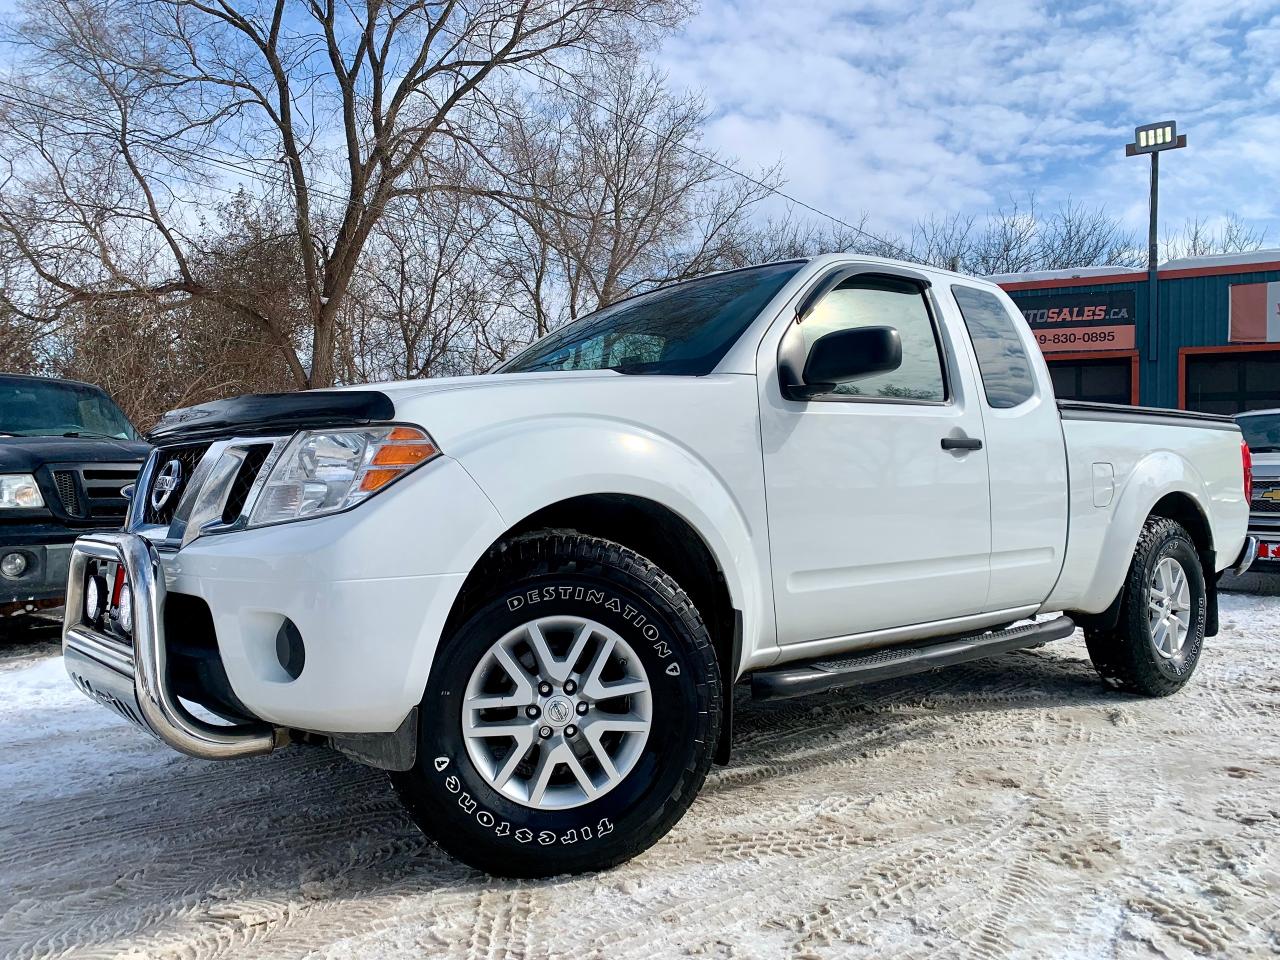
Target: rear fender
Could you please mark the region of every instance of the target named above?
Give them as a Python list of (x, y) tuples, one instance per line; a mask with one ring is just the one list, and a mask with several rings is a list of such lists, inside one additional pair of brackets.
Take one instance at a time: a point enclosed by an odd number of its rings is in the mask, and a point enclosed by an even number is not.
[[(1151, 453), (1136, 464), (1117, 496), (1100, 543), (1096, 548), (1094, 568), (1079, 596), (1070, 606), (1084, 613), (1102, 613), (1110, 608), (1122, 589), (1142, 527), (1157, 503), (1171, 493), (1184, 493), (1204, 515), (1207, 496), (1204, 480), (1189, 461), (1173, 452), (1165, 450)], [(1089, 549), (1088, 534), (1073, 515), (1069, 544), (1068, 566), (1086, 562)], [(1214, 577), (1214, 570), (1205, 569), (1206, 580)], [(1079, 542), (1075, 541), (1078, 530), (1084, 535)], [(1200, 545), (1200, 550), (1213, 549), (1211, 545)], [(1073, 510), (1080, 505), (1073, 502)]]

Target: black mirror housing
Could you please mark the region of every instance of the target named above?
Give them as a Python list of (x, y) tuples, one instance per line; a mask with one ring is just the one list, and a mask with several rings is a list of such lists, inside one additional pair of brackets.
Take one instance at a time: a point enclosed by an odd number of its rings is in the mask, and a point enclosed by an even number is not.
[(784, 349), (780, 365), (780, 377), (784, 394), (791, 399), (808, 399), (834, 390), (838, 385), (900, 368), (902, 360), (901, 340), (896, 328), (889, 326), (868, 326), (833, 331), (815, 340), (801, 364), (793, 349), (803, 343), (796, 330), (791, 350)]

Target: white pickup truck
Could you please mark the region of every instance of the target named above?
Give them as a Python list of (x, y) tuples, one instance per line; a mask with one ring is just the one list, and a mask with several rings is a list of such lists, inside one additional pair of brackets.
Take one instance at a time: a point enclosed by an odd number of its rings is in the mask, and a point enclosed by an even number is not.
[(268, 753), (290, 742), (324, 743), (386, 770), (420, 826), (456, 857), (498, 875), (539, 876), (609, 867), (646, 850), (682, 818), (715, 761), (730, 754), (732, 686), (748, 675), (756, 697), (802, 695), (952, 664), (1065, 637), (1082, 624), (1090, 655), (1106, 682), (1143, 695), (1166, 696), (1186, 683), (1217, 624), (1216, 573), (1248, 566), (1248, 468), (1238, 427), (1226, 417), (1055, 401), (1043, 358), (1016, 308), (991, 282), (866, 256), (831, 255), (717, 274), (628, 299), (555, 331), (488, 376), (234, 399), (172, 412), (156, 428), (124, 533), (85, 535), (73, 549), (64, 637), (65, 664), (76, 685), (182, 753), (214, 760)]

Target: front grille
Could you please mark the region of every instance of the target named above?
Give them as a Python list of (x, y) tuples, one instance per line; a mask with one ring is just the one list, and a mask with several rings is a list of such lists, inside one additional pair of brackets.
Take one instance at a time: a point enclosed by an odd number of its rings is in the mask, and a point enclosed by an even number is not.
[(81, 469), (82, 487), (87, 501), (89, 519), (106, 521), (123, 522), (129, 502), (122, 494), (123, 488), (135, 481), (140, 468), (135, 465), (87, 465)]
[[(150, 481), (151, 487), (145, 491), (138, 491), (137, 495), (144, 497), (144, 523), (157, 524), (167, 525), (171, 523), (182, 496), (198, 465), (209, 447), (208, 443), (158, 449)], [(159, 507), (153, 505), (152, 491), (157, 480), (173, 460), (178, 463), (177, 484)]]
[(255, 480), (272, 449), (272, 444), (258, 444), (249, 448), (234, 481), (223, 510), (222, 519), (223, 523), (232, 523), (238, 518), (244, 507)]
[[(1255, 481), (1252, 495), (1251, 508), (1254, 513), (1275, 513), (1280, 514), (1280, 484), (1273, 483), (1259, 484)], [(1268, 493), (1273, 499), (1264, 498)]]
[(62, 510), (68, 518), (102, 526), (120, 526), (126, 515), (129, 501), (123, 496), (122, 489), (135, 481), (139, 470), (139, 465), (128, 463), (93, 463), (66, 466), (58, 465), (51, 470), (52, 478)]

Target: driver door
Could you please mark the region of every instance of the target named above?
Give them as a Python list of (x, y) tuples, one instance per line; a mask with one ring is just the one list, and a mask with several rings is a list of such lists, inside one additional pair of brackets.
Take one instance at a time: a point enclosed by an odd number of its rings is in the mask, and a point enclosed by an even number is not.
[[(984, 607), (990, 573), (990, 504), (983, 424), (970, 376), (964, 376), (926, 277), (869, 265), (834, 284), (829, 274), (818, 284), (831, 287), (806, 317), (780, 317), (781, 335), (765, 337), (758, 360), (761, 389), (761, 425), (774, 588), (779, 641), (787, 645), (980, 613)], [(778, 382), (778, 347), (793, 350), (798, 336), (806, 350), (823, 334), (856, 326), (893, 326), (899, 333), (903, 358), (897, 369), (864, 377), (806, 401), (786, 398)]]

